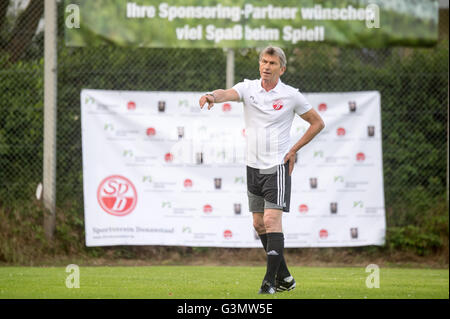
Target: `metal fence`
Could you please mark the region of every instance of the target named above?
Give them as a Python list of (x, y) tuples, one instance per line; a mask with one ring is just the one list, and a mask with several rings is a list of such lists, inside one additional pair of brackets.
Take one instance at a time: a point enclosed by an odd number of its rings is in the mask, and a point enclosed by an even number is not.
[[(448, 84), (448, 10), (440, 10), (440, 39), (437, 46), (430, 48), (410, 48), (400, 47), (381, 49), (340, 48), (329, 46), (312, 46), (287, 50), (288, 68), (282, 80), (304, 92), (335, 92), (369, 90), (380, 90), (382, 100), (383, 152), (385, 192), (388, 226), (420, 222), (419, 213), (424, 215), (439, 202), (447, 200)], [(56, 187), (57, 193), (57, 207), (63, 211), (70, 206), (82, 216), (83, 206), (80, 92), (82, 88), (126, 90), (166, 91), (207, 91), (225, 87), (226, 51), (219, 49), (162, 49), (122, 48), (111, 46), (74, 48), (64, 46), (63, 21), (63, 8), (60, 4), (58, 14), (57, 171)], [(43, 34), (38, 17), (42, 16), (42, 8), (37, 1), (31, 0), (26, 8), (13, 11), (6, 0), (0, 3), (0, 154), (0, 207), (20, 207), (25, 202), (34, 202), (37, 185), (43, 180)], [(257, 61), (258, 53), (255, 49), (235, 50), (234, 82), (259, 77)]]

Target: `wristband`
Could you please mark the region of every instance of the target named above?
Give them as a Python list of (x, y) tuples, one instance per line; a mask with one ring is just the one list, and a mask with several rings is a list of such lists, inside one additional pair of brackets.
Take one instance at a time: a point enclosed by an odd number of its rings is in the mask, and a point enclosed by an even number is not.
[(213, 97), (215, 103), (215, 94), (214, 96), (213, 92), (209, 92), (211, 93), (207, 93), (204, 95), (209, 95)]

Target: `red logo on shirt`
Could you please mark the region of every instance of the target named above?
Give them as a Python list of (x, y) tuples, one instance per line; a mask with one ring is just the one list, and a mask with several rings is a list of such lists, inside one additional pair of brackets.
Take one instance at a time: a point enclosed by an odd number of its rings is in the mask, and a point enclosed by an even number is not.
[(275, 101), (274, 102), (273, 107), (275, 110), (279, 110), (282, 109), (283, 105), (283, 102), (281, 100), (277, 100)]

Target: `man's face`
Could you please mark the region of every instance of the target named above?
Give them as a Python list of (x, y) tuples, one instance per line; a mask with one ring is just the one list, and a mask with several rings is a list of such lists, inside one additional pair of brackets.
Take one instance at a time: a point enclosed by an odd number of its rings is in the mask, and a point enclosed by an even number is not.
[(280, 61), (278, 56), (274, 55), (269, 55), (267, 54), (263, 56), (259, 62), (260, 66), (259, 68), (260, 72), (260, 75), (263, 80), (272, 82), (276, 82), (279, 78), (284, 72), (286, 68), (287, 67), (281, 67)]

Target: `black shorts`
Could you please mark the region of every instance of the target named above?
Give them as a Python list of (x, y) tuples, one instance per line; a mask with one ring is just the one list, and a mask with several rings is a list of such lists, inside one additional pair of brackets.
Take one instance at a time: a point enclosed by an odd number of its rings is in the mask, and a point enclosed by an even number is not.
[(289, 174), (289, 162), (278, 165), (268, 169), (258, 169), (247, 166), (247, 187), (249, 202), (249, 208), (250, 212), (263, 212), (265, 208), (279, 209), (285, 212), (289, 212), (291, 187), (291, 177)]

